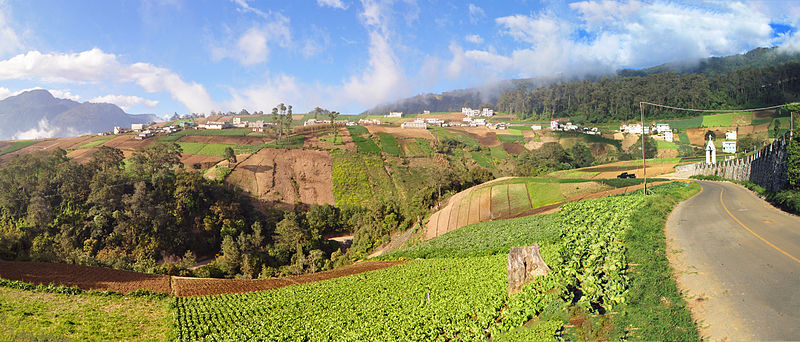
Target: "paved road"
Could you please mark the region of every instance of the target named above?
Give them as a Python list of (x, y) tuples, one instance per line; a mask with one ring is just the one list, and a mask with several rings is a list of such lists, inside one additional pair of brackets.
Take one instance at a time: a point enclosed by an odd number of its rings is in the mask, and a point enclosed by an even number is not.
[(743, 187), (731, 183), (701, 182), (702, 192), (679, 205), (670, 216), (667, 223), (667, 237), (672, 251), (677, 251), (671, 259), (678, 270), (678, 281), (693, 299), (690, 303), (696, 318), (700, 319), (704, 334), (712, 340), (800, 340), (800, 219), (776, 209)]

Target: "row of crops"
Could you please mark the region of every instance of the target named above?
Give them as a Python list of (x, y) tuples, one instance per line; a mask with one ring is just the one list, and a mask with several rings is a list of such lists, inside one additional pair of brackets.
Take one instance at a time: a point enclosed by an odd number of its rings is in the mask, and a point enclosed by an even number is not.
[[(625, 302), (627, 285), (624, 233), (630, 224), (629, 218), (644, 202), (644, 197), (633, 195), (606, 198), (566, 204), (558, 214), (482, 223), (459, 229), (388, 258), (420, 258), (392, 268), (310, 284), (292, 286), (276, 290), (251, 293), (175, 299), (177, 336), (181, 340), (473, 340), (489, 337), (500, 340), (509, 336), (525, 339), (551, 337), (564, 325), (560, 320), (545, 319), (532, 329), (526, 329), (520, 334), (518, 327), (541, 314), (546, 307), (576, 305), (594, 313), (604, 313)], [(508, 247), (539, 243), (544, 259), (552, 269), (551, 273), (525, 286), (524, 292), (507, 296), (506, 263)]]

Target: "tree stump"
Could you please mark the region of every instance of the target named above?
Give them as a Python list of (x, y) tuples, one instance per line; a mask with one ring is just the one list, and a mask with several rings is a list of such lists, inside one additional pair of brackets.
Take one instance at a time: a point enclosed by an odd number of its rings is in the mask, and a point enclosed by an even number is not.
[(511, 247), (508, 257), (507, 271), (508, 277), (508, 295), (520, 292), (525, 284), (533, 280), (537, 276), (542, 276), (548, 274), (550, 269), (545, 263), (541, 256), (538, 244), (535, 243), (529, 246), (519, 247)]

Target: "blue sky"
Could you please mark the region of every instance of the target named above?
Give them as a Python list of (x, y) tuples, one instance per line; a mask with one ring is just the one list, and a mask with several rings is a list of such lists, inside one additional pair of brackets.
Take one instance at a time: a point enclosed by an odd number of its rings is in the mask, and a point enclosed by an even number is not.
[(310, 0), (304, 1), (206, 0), (90, 1), (0, 0), (0, 99), (33, 88), (47, 88), (57, 96), (83, 101), (116, 103), (131, 113), (178, 113), (238, 110), (267, 111), (281, 102), (293, 105), (298, 113), (318, 106), (346, 113), (357, 113), (384, 102), (424, 93), (488, 85), (501, 79), (559, 75), (570, 76), (610, 73), (622, 67), (642, 68), (672, 61), (740, 53), (759, 46), (780, 46), (784, 49), (800, 50), (800, 38), (795, 34), (800, 23), (800, 2), (757, 2), (575, 1), (440, 1)]

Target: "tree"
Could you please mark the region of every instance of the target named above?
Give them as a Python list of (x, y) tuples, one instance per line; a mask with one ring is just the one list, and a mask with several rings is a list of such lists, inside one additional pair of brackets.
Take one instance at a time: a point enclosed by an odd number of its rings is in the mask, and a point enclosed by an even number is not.
[(570, 148), (568, 152), (572, 160), (572, 163), (575, 168), (579, 168), (589, 166), (595, 161), (590, 149), (584, 144), (579, 143)]
[(737, 152), (749, 152), (753, 151), (762, 147), (766, 142), (763, 138), (757, 135), (753, 134), (749, 134), (743, 136), (738, 139), (737, 144)]
[(238, 115), (250, 115), (250, 114), (246, 109), (242, 109), (239, 113)]
[[(657, 147), (655, 141), (651, 136), (647, 136), (645, 147), (645, 158), (649, 159), (651, 158), (655, 158), (657, 154)], [(634, 159), (637, 159), (641, 157), (642, 149), (641, 150), (642, 144), (642, 136), (630, 147), (628, 151), (632, 154)]]
[(116, 148), (107, 146), (100, 146), (92, 155), (92, 164), (100, 169), (115, 168), (122, 168), (123, 165), (124, 155), (122, 151)]
[(230, 147), (226, 147), (224, 150), (223, 154), (223, 158), (227, 160), (231, 163), (236, 163), (237, 159), (234, 150)]
[(776, 119), (773, 122), (773, 129), (775, 138), (778, 138), (779, 136), (779, 132), (781, 127), (781, 123), (780, 120)]
[(333, 111), (327, 114), (331, 122), (331, 126), (333, 130), (334, 136), (334, 137), (333, 141), (336, 142), (338, 137), (338, 131), (335, 122), (336, 118), (341, 114), (335, 111)]
[(183, 167), (180, 160), (182, 149), (177, 143), (156, 143), (151, 145), (143, 150), (135, 152), (133, 156), (130, 158), (131, 162), (130, 167), (134, 174), (137, 174), (143, 177), (149, 176), (150, 177), (163, 176), (169, 174), (174, 168)]
[(716, 134), (715, 132), (711, 130), (707, 130), (707, 131), (704, 136), (705, 141), (707, 141), (710, 139), (708, 138), (715, 139), (716, 139)]

